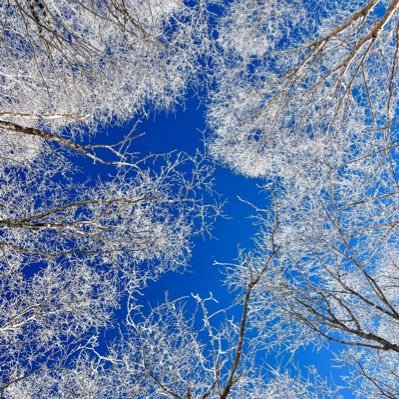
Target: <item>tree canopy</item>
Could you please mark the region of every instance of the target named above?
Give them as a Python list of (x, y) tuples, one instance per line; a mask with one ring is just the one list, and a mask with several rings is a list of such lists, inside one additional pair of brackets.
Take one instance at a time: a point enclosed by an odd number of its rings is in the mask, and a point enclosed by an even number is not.
[[(0, 5), (0, 397), (6, 399), (61, 398), (294, 399), (399, 398), (398, 356), (399, 288), (399, 234), (398, 119), (399, 0), (325, 0), (141, 1), (9, 0)], [(234, 198), (221, 198), (215, 189), (215, 179), (227, 176), (226, 166), (240, 176), (239, 201), (253, 212), (257, 231), (250, 246), (215, 262), (226, 290), (224, 298), (190, 292), (187, 297), (177, 299), (169, 272), (189, 272), (195, 237), (209, 240), (221, 219), (238, 218), (239, 214), (224, 215), (221, 204)], [(195, 103), (207, 125), (192, 153), (183, 152), (184, 146), (163, 152), (155, 146), (143, 152), (141, 122)], [(301, 363), (301, 351), (324, 351), (325, 361), (340, 368), (339, 381)], [(145, 289), (163, 281), (162, 302), (149, 305)], [(247, 201), (246, 183), (254, 177), (259, 187), (256, 202)], [(159, 134), (158, 142), (174, 141)]]

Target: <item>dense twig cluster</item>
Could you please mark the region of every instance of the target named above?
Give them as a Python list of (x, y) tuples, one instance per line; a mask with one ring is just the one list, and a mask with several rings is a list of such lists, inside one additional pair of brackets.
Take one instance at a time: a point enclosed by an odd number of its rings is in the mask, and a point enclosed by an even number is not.
[[(257, 292), (252, 309), (257, 324), (272, 323), (278, 333), (266, 332), (271, 340), (292, 350), (309, 342), (319, 344), (334, 342), (351, 349), (342, 358), (356, 370), (348, 381), (360, 397), (398, 398), (399, 379), (396, 372), (398, 361), (397, 319), (399, 293), (398, 282), (398, 166), (397, 137), (399, 18), (399, 2), (372, 0), (359, 2), (333, 1), (283, 1), (235, 2), (221, 22), (220, 44), (225, 54), (218, 66), (219, 86), (214, 93), (208, 119), (216, 132), (210, 147), (216, 157), (243, 174), (268, 178), (267, 190), (272, 190), (274, 207), (280, 216), (276, 242), (280, 249), (279, 258)], [(259, 269), (270, 251), (268, 233), (271, 223), (264, 210), (259, 212), (264, 231), (257, 238), (258, 248), (250, 267)], [(245, 267), (241, 262), (231, 280), (233, 285), (244, 285), (240, 275)], [(365, 390), (359, 386), (359, 376), (364, 376)]]
[[(341, 397), (310, 369), (305, 379), (261, 364), (265, 354), (294, 356), (298, 349), (309, 344), (317, 348), (331, 344), (337, 361), (350, 369), (346, 382), (358, 398), (399, 398), (399, 259), (399, 139), (398, 118), (399, 0), (294, 0), (239, 0), (228, 2), (219, 19), (216, 36), (208, 23), (213, 2), (110, 0), (93, 1), (9, 0), (0, 5), (0, 393), (3, 399), (74, 397), (92, 399), (127, 398), (226, 399), (230, 398), (317, 399)], [(213, 167), (206, 156), (175, 153), (139, 158), (132, 148), (139, 134), (132, 132), (112, 142), (97, 143), (94, 131), (107, 123), (122, 122), (153, 109), (169, 109), (184, 94), (188, 82), (209, 83), (211, 71), (214, 76), (207, 116), (212, 135), (207, 144), (212, 156), (245, 176), (264, 178), (269, 199), (267, 209), (255, 208), (260, 229), (253, 251), (242, 251), (234, 264), (223, 264), (227, 285), (236, 293), (236, 301), (226, 308), (217, 308), (216, 298), (193, 295), (193, 313), (187, 299), (169, 300), (147, 311), (141, 308), (136, 297), (150, 281), (187, 265), (193, 235), (209, 232), (212, 221), (221, 211), (203, 199), (212, 189)], [(73, 172), (76, 155), (110, 171), (95, 182), (78, 183)], [(118, 337), (105, 348), (99, 342), (106, 333)], [(125, 307), (123, 324), (113, 316), (121, 305)], [(215, 69), (209, 70), (208, 57)]]

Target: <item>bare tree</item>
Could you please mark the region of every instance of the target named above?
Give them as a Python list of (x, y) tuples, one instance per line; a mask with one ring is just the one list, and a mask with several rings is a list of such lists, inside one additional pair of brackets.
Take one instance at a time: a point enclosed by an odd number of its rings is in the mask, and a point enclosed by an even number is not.
[[(234, 1), (221, 21), (219, 42), (224, 52), (218, 67), (219, 85), (215, 91), (209, 113), (209, 122), (216, 132), (210, 147), (216, 157), (244, 175), (268, 178), (265, 187), (279, 216), (279, 229), (274, 238), (280, 249), (278, 259), (253, 302), (253, 313), (258, 324), (276, 323), (277, 336), (269, 330), (269, 338), (292, 349), (310, 342), (317, 345), (333, 341), (353, 349), (345, 359), (357, 370), (351, 377), (352, 383), (361, 377), (365, 388), (352, 384), (361, 397), (398, 397), (397, 360), (397, 308), (398, 187), (397, 121), (398, 1), (316, 2)], [(270, 250), (268, 235), (272, 224), (265, 211), (259, 210), (262, 230), (257, 239), (258, 253), (249, 260), (244, 255), (231, 276), (232, 285), (242, 286), (242, 271), (251, 268), (260, 269)]]
[(61, 127), (72, 125), (82, 133), (87, 133), (87, 126), (92, 128), (110, 121), (126, 121), (150, 104), (159, 109), (169, 108), (184, 91), (187, 81), (196, 76), (201, 67), (198, 61), (208, 46), (206, 15), (202, 2), (190, 6), (179, 0), (163, 1), (104, 1), (96, 2), (31, 0), (15, 1), (5, 1), (0, 8), (1, 73), (0, 118), (5, 123), (10, 121), (27, 126), (44, 127), (48, 130), (55, 132)]
[[(208, 188), (212, 185), (212, 168), (202, 159), (201, 155), (190, 157), (180, 154), (166, 159), (159, 172), (143, 169), (140, 174), (128, 174), (122, 171), (112, 180), (89, 185), (79, 185), (60, 181), (53, 183), (46, 179), (39, 183), (36, 179), (37, 171), (31, 172), (27, 171), (22, 179), (19, 173), (12, 174), (7, 170), (7, 188), (2, 195), (3, 205), (1, 211), (2, 249), (4, 262), (13, 254), (23, 254), (27, 257), (41, 259), (52, 258), (56, 259), (82, 256), (94, 264), (100, 259), (109, 263), (116, 262), (122, 270), (125, 264), (131, 265), (144, 259), (183, 265), (189, 252), (189, 238), (195, 229), (207, 229), (207, 220), (213, 206), (202, 204), (195, 196), (197, 190)], [(179, 170), (184, 166), (193, 166), (189, 173), (183, 176)], [(195, 218), (202, 221), (195, 226)]]
[[(257, 363), (269, 346), (295, 352), (301, 345), (334, 342), (348, 348), (343, 359), (355, 370), (351, 379), (354, 391), (369, 397), (397, 398), (398, 311), (397, 254), (399, 225), (396, 122), (399, 1), (392, 0), (306, 2), (299, 1), (234, 1), (219, 25), (219, 44), (223, 56), (215, 61), (218, 81), (209, 110), (209, 123), (216, 133), (209, 146), (214, 156), (245, 175), (267, 177), (275, 212), (260, 211), (261, 229), (254, 253), (243, 253), (237, 264), (227, 265), (227, 284), (240, 293), (231, 309), (208, 310), (214, 298), (197, 299), (197, 313), (187, 319), (182, 302), (168, 300), (148, 313), (140, 312), (132, 296), (150, 280), (186, 265), (192, 235), (208, 231), (207, 219), (217, 208), (204, 204), (199, 191), (209, 189), (212, 168), (199, 157), (166, 156), (160, 169), (134, 158), (128, 149), (134, 135), (110, 145), (89, 142), (86, 135), (105, 123), (126, 120), (149, 107), (168, 108), (183, 92), (188, 79), (198, 74), (202, 64), (197, 62), (210, 45), (201, 1), (195, 7), (181, 1), (114, 1), (94, 2), (10, 1), (0, 7), (2, 27), (0, 110), (0, 134), (4, 150), (0, 155), (0, 268), (3, 276), (0, 301), (1, 393), (4, 398), (74, 397), (203, 398), (330, 398), (338, 395), (316, 377), (308, 380), (277, 371), (270, 375)], [(118, 170), (114, 177), (90, 185), (76, 184), (68, 177), (71, 151)], [(129, 292), (127, 326), (119, 326), (119, 338), (105, 354), (98, 348), (98, 339), (112, 323), (112, 315), (124, 292)], [(104, 150), (116, 157), (111, 161), (99, 155)], [(191, 175), (180, 169), (191, 163)], [(53, 170), (42, 161), (51, 158)], [(367, 392), (356, 382), (366, 381)], [(156, 155), (146, 161), (161, 161)]]
[[(199, 152), (191, 157), (180, 153), (135, 159), (129, 146), (137, 136), (127, 135), (119, 143), (101, 144), (92, 140), (97, 127), (110, 123), (125, 122), (152, 109), (170, 109), (185, 91), (189, 81), (193, 82), (206, 64), (204, 54), (209, 48), (207, 17), (202, 0), (191, 4), (181, 1), (102, 1), (96, 2), (31, 0), (10, 1), (0, 4), (0, 146), (0, 397), (48, 396), (54, 393), (52, 382), (73, 381), (73, 366), (83, 375), (91, 376), (92, 361), (84, 362), (83, 354), (114, 322), (114, 314), (126, 289), (136, 292), (165, 272), (185, 268), (190, 255), (192, 236), (209, 232), (209, 224), (218, 208), (204, 203), (201, 192), (211, 189), (213, 168)], [(76, 183), (71, 153), (84, 156), (95, 162), (110, 166), (108, 176), (91, 183)], [(64, 395), (82, 396), (79, 383), (75, 382)], [(38, 377), (42, 384), (33, 390), (26, 385)], [(89, 391), (87, 397), (100, 397), (102, 390)]]
[[(327, 347), (333, 342), (331, 349), (335, 355), (337, 363), (346, 365), (346, 380), (353, 393), (362, 398), (396, 398), (399, 385), (397, 371), (399, 349), (397, 337), (398, 323), (398, 270), (396, 246), (380, 232), (368, 231), (368, 237), (355, 240), (325, 215), (324, 219), (313, 219), (314, 213), (304, 222), (305, 217), (297, 214), (298, 209), (291, 209), (290, 217), (288, 208), (278, 208), (278, 225), (276, 229), (272, 211), (261, 211), (258, 221), (263, 227), (256, 239), (257, 249), (250, 254), (243, 253), (236, 264), (229, 265), (228, 282), (233, 287), (246, 287), (247, 281), (243, 276), (259, 272), (269, 260), (272, 248), (270, 243), (271, 231), (274, 244), (279, 250), (253, 291), (248, 313), (250, 323), (259, 329), (254, 342), (266, 342), (282, 351), (295, 353), (299, 348), (310, 345), (316, 348)], [(279, 198), (280, 204), (284, 198)], [(321, 211), (317, 216), (323, 216)]]
[[(161, 397), (186, 399), (225, 398), (255, 398), (281, 399), (289, 397), (313, 399), (341, 398), (336, 390), (332, 389), (312, 370), (307, 378), (298, 375), (294, 376), (271, 368), (267, 370), (259, 366), (255, 367), (255, 352), (250, 352), (251, 333), (247, 331), (248, 302), (251, 298), (251, 288), (247, 288), (244, 296), (238, 321), (228, 317), (229, 310), (223, 309), (210, 313), (211, 302), (215, 301), (213, 297), (204, 299), (194, 296), (198, 310), (188, 317), (187, 301), (182, 299), (173, 301), (167, 299), (164, 303), (144, 313), (140, 311), (135, 300), (131, 297), (129, 301), (129, 313), (127, 321), (127, 331), (111, 346), (106, 354), (100, 354), (94, 342), (88, 343), (81, 355), (74, 363), (73, 367), (53, 369), (49, 367), (10, 384), (4, 390), (4, 398), (15, 398), (22, 394), (31, 399), (45, 395), (51, 397), (51, 391), (63, 395), (78, 394), (88, 398), (123, 398), (127, 397), (144, 398), (157, 398)], [(90, 381), (85, 382), (90, 375)]]
[(391, 164), (390, 176), (396, 181), (395, 161), (397, 134), (396, 108), (397, 104), (398, 6), (397, 1), (317, 1), (237, 1), (232, 4), (221, 21), (219, 43), (224, 52), (217, 69), (219, 85), (214, 93), (208, 119), (216, 132), (212, 146), (214, 155), (241, 173), (252, 176), (283, 176), (307, 171), (311, 168), (344, 163), (376, 153), (384, 154), (387, 163)]
[(43, 368), (49, 365), (55, 366), (61, 361), (66, 362), (81, 352), (82, 347), (99, 334), (100, 329), (109, 328), (112, 324), (112, 311), (118, 306), (119, 294), (112, 273), (96, 271), (78, 261), (66, 268), (54, 262), (49, 262), (30, 278), (15, 267), (11, 270), (7, 267), (1, 267), (0, 345), (1, 360), (0, 393), (4, 398), (4, 392), (14, 384), (35, 373), (41, 373)]
[[(11, 395), (16, 383), (30, 377), (55, 375), (57, 369), (62, 377), (85, 348), (113, 325), (115, 311), (126, 289), (138, 290), (167, 271), (186, 268), (191, 249), (191, 238), (197, 234), (206, 234), (217, 207), (205, 204), (200, 192), (211, 188), (213, 167), (198, 153), (192, 156), (181, 154), (157, 155), (136, 159), (130, 148), (130, 143), (140, 135), (129, 134), (113, 144), (102, 144), (92, 140), (97, 127), (110, 123), (120, 123), (153, 109), (169, 109), (184, 92), (188, 81), (193, 81), (203, 66), (199, 61), (208, 46), (208, 28), (202, 2), (189, 5), (181, 1), (107, 1), (93, 2), (24, 0), (7, 1), (0, 5), (0, 93), (0, 272), (1, 276), (0, 335), (0, 396)], [(76, 183), (73, 156), (77, 154), (108, 167), (107, 175), (95, 182)], [(42, 389), (38, 388), (32, 395), (41, 395)]]
[[(1, 194), (0, 217), (0, 272), (1, 276), (0, 303), (1, 391), (5, 391), (15, 383), (34, 374), (42, 375), (44, 369), (67, 368), (87, 345), (110, 328), (114, 322), (114, 314), (126, 289), (136, 292), (169, 270), (184, 270), (190, 255), (192, 237), (197, 234), (208, 234), (213, 217), (218, 213), (217, 206), (205, 204), (198, 192), (212, 188), (212, 167), (199, 153), (191, 157), (183, 154), (175, 154), (148, 160), (148, 165), (143, 163), (139, 174), (136, 168), (121, 167), (115, 177), (89, 184), (76, 183), (67, 175), (55, 179), (55, 175), (69, 172), (67, 161), (58, 154), (50, 154), (43, 160), (32, 159), (30, 163), (2, 165), (0, 169)], [(42, 391), (38, 388), (35, 395)]]
[(90, 349), (102, 360), (109, 363), (109, 378), (114, 381), (113, 396), (120, 398), (128, 396), (148, 398), (166, 397), (179, 399), (210, 398), (220, 399), (248, 397), (277, 399), (289, 397), (304, 398), (325, 398), (340, 397), (337, 391), (330, 388), (314, 371), (310, 372), (307, 379), (262, 366), (258, 358), (265, 354), (265, 343), (259, 335), (262, 331), (256, 324), (252, 324), (251, 310), (254, 295), (277, 257), (279, 249), (275, 244), (275, 236), (278, 226), (278, 221), (270, 232), (270, 252), (261, 269), (246, 269), (241, 275), (244, 282), (237, 294), (236, 300), (229, 308), (220, 308), (212, 294), (206, 299), (193, 295), (196, 305), (194, 309), (185, 298), (172, 301), (167, 298), (165, 302), (147, 311), (143, 311), (131, 290), (128, 302), (127, 329), (105, 355), (100, 355), (94, 347)]

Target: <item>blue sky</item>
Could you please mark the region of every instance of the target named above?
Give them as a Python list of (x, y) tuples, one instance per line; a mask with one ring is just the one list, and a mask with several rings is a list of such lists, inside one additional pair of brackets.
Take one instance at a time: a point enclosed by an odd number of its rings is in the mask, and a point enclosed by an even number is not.
[[(265, 182), (260, 179), (249, 179), (235, 174), (221, 165), (216, 165), (215, 182), (215, 193), (220, 194), (220, 201), (226, 202), (223, 208), (225, 217), (217, 219), (212, 232), (214, 238), (197, 236), (194, 240), (192, 255), (187, 273), (169, 273), (146, 291), (146, 299), (152, 304), (163, 300), (165, 291), (169, 291), (171, 298), (176, 298), (194, 293), (206, 295), (211, 291), (215, 294), (226, 295), (226, 290), (220, 286), (222, 277), (214, 265), (214, 261), (225, 262), (232, 261), (236, 256), (239, 248), (249, 248), (252, 244), (252, 238), (258, 229), (253, 224), (251, 217), (255, 212), (252, 208), (238, 199), (238, 196), (260, 206), (264, 206), (264, 196), (261, 191), (261, 186)], [(141, 153), (138, 157), (156, 153), (166, 153), (172, 151), (183, 151), (192, 156), (198, 148), (203, 150), (203, 132), (205, 128), (205, 107), (199, 104), (195, 98), (186, 103), (184, 107), (177, 107), (175, 112), (161, 112), (141, 121), (136, 130), (137, 134), (145, 133), (143, 137), (134, 141), (130, 150)], [(84, 180), (89, 174), (94, 182), (98, 177), (105, 180), (112, 169), (108, 166), (93, 164), (90, 160), (83, 158), (75, 159), (84, 172), (79, 176)], [(124, 126), (116, 126), (99, 133), (95, 142), (104, 143), (114, 143), (129, 132), (134, 123), (132, 122)]]
[[(177, 273), (169, 272), (156, 282), (150, 284), (138, 297), (144, 308), (162, 303), (167, 292), (170, 299), (175, 299), (193, 294), (199, 294), (205, 298), (211, 291), (221, 306), (228, 305), (235, 299), (223, 284), (223, 276), (213, 262), (232, 262), (238, 253), (238, 248), (249, 249), (253, 246), (252, 238), (257, 231), (251, 217), (255, 211), (248, 205), (239, 200), (238, 196), (261, 208), (268, 205), (261, 187), (264, 181), (260, 179), (250, 179), (233, 173), (222, 165), (216, 165), (215, 182), (215, 190), (226, 203), (224, 207), (225, 218), (218, 218), (212, 232), (214, 238), (195, 237), (189, 268), (185, 273)], [(137, 128), (137, 134), (145, 133), (144, 137), (134, 141), (132, 151), (138, 151), (142, 155), (153, 153), (163, 153), (176, 150), (194, 154), (197, 148), (203, 148), (203, 132), (205, 128), (205, 105), (199, 105), (197, 99), (193, 98), (182, 107), (177, 107), (174, 112), (160, 112), (142, 121)], [(326, 349), (316, 353), (311, 347), (298, 352), (294, 362), (305, 375), (307, 366), (316, 366), (322, 376), (339, 384), (339, 374), (346, 370), (331, 368), (331, 354)], [(96, 142), (114, 142), (128, 132), (134, 122), (125, 126), (109, 128), (97, 136)], [(84, 159), (78, 159), (91, 173), (94, 180), (99, 173), (103, 179), (110, 170), (100, 165), (95, 165)], [(271, 366), (276, 365), (280, 361), (271, 356), (266, 360)], [(346, 399), (354, 398), (349, 392), (344, 392)], [(123, 310), (117, 314), (123, 319)]]

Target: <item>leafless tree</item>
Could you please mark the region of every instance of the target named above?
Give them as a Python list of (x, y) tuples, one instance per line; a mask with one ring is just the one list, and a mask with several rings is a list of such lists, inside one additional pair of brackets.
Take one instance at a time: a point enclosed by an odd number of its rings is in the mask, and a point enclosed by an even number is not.
[(236, 1), (230, 6), (221, 22), (219, 43), (223, 51), (217, 70), (219, 85), (214, 94), (208, 118), (215, 131), (212, 147), (215, 156), (242, 173), (252, 176), (285, 176), (315, 167), (345, 163), (377, 153), (384, 155), (391, 169), (390, 175), (396, 182), (395, 157), (397, 136), (396, 105), (397, 101), (398, 5), (397, 1), (343, 1), (335, 0), (320, 2), (298, 1)]
[[(249, 321), (251, 296), (277, 253), (276, 248), (260, 272), (253, 270), (247, 275), (248, 285), (238, 296), (238, 301), (229, 309), (210, 310), (216, 302), (212, 296), (203, 299), (196, 295), (192, 296), (197, 307), (192, 316), (188, 316), (187, 299), (168, 300), (144, 313), (133, 296), (129, 296), (126, 329), (105, 354), (97, 347), (95, 341), (88, 342), (79, 358), (74, 361), (74, 365), (65, 369), (46, 367), (19, 380), (14, 381), (4, 388), (4, 397), (13, 399), (23, 394), (26, 398), (37, 398), (44, 394), (50, 397), (52, 392), (63, 395), (78, 394), (85, 398), (157, 398), (198, 399), (257, 398), (280, 399), (291, 397), (301, 399), (314, 399), (341, 398), (336, 390), (332, 389), (312, 370), (307, 378), (271, 369), (263, 369), (255, 358), (260, 353), (253, 344), (254, 330)], [(236, 321), (232, 315), (238, 316)]]
[(0, 68), (1, 83), (0, 108), (1, 129), (8, 129), (7, 123), (19, 124), (25, 127), (39, 127), (57, 134), (62, 127), (69, 126), (69, 133), (78, 132), (86, 135), (89, 128), (93, 134), (96, 126), (109, 122), (126, 121), (151, 105), (159, 109), (169, 108), (185, 90), (187, 82), (196, 76), (201, 67), (198, 61), (209, 46), (205, 7), (201, 1), (190, 6), (179, 0), (122, 1), (116, 0), (95, 2), (31, 0), (5, 1), (0, 8), (1, 31)]
[[(398, 219), (397, 82), (399, 5), (397, 1), (331, 1), (319, 2), (295, 1), (238, 1), (229, 6), (221, 21), (219, 43), (224, 53), (217, 67), (219, 84), (214, 93), (208, 116), (215, 133), (210, 145), (213, 155), (244, 175), (264, 177), (270, 205), (279, 214), (279, 228), (275, 236), (279, 251), (278, 259), (253, 300), (253, 314), (258, 324), (275, 323), (279, 337), (270, 332), (270, 339), (291, 349), (309, 343), (321, 345), (328, 341), (342, 344), (341, 348), (351, 348), (343, 358), (354, 367), (355, 372), (348, 380), (360, 397), (398, 397), (397, 359), (397, 278)], [(257, 239), (257, 254), (249, 260), (244, 256), (230, 277), (233, 285), (243, 286), (242, 273), (249, 268), (259, 269), (270, 251), (268, 233), (272, 225), (266, 211), (258, 209), (262, 228)], [(361, 376), (364, 389), (358, 384)]]
[[(37, 160), (33, 158), (29, 163), (2, 165), (0, 169), (1, 194), (0, 217), (0, 273), (1, 277), (0, 304), (1, 390), (5, 392), (15, 383), (31, 375), (42, 375), (44, 369), (64, 368), (79, 355), (81, 350), (114, 324), (114, 312), (118, 307), (126, 289), (137, 292), (169, 270), (184, 270), (190, 255), (192, 237), (197, 234), (208, 234), (213, 217), (218, 213), (217, 207), (205, 203), (199, 193), (212, 188), (212, 167), (199, 153), (191, 157), (183, 154), (173, 154), (148, 160), (148, 166), (143, 161), (139, 174), (136, 168), (121, 167), (116, 176), (88, 184), (76, 183), (67, 175), (55, 179), (55, 175), (69, 172), (65, 158), (50, 152), (45, 159)], [(43, 390), (39, 389), (31, 394), (38, 395)]]

